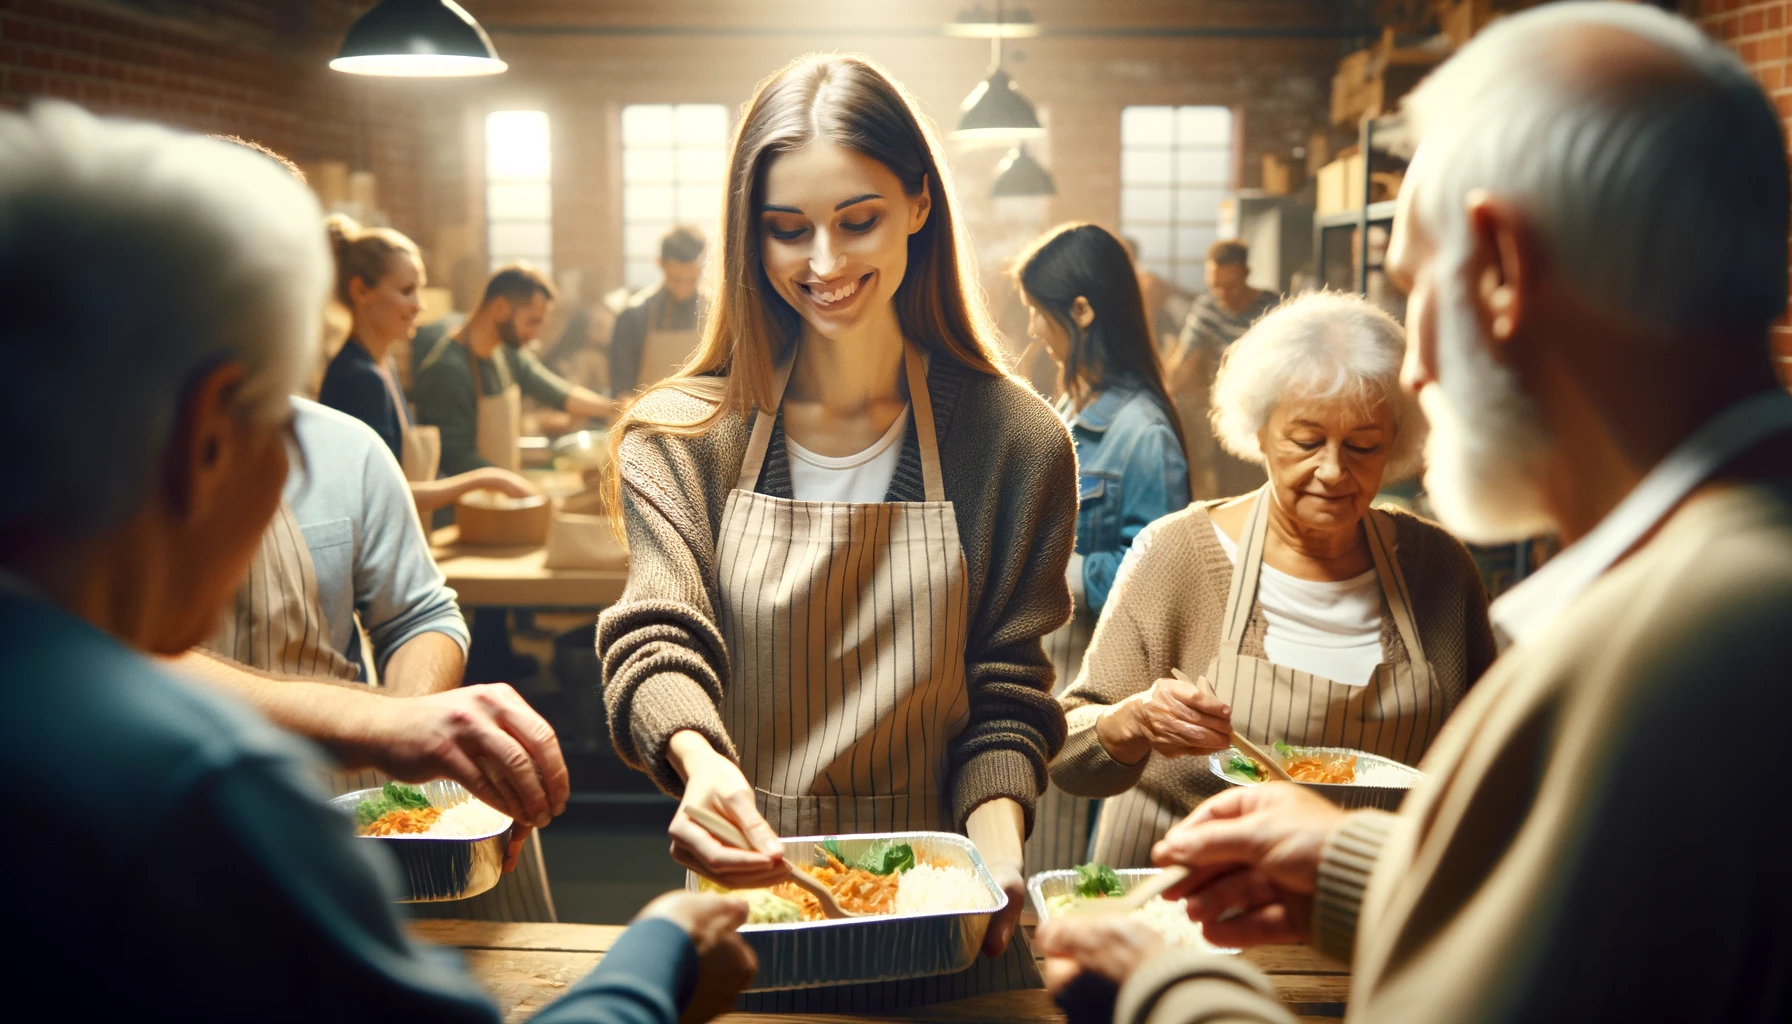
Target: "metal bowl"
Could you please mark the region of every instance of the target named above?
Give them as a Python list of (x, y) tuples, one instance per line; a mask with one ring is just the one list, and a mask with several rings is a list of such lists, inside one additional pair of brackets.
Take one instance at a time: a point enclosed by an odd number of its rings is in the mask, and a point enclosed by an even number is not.
[[(1031, 902), (1041, 924), (1051, 919), (1052, 913), (1048, 902), (1049, 898), (1075, 893), (1078, 878), (1075, 869), (1059, 869), (1039, 873), (1028, 879), (1027, 887)], [(1128, 891), (1145, 880), (1161, 872), (1156, 868), (1138, 869), (1115, 869), (1123, 891)], [(1235, 954), (1240, 950), (1214, 946), (1203, 938), (1201, 948), (1208, 952)]]
[[(1356, 756), (1359, 774), (1366, 768), (1398, 778), (1401, 784), (1315, 783), (1295, 783), (1320, 794), (1339, 806), (1349, 809), (1373, 808), (1396, 812), (1407, 793), (1423, 778), (1422, 773), (1404, 764), (1382, 756), (1350, 748), (1301, 746), (1300, 750), (1321, 753), (1351, 754)], [(1246, 756), (1232, 748), (1208, 755), (1209, 772), (1229, 786), (1246, 786), (1255, 784), (1234, 778), (1224, 771), (1224, 765), (1234, 756)]]
[[(448, 838), (424, 835), (360, 836), (359, 841), (380, 843), (399, 863), (406, 888), (402, 903), (436, 902), (466, 899), (486, 892), (498, 883), (512, 825), (508, 822), (502, 829), (489, 835), (469, 838)], [(445, 809), (474, 798), (459, 784), (449, 780), (437, 780), (417, 786), (432, 806)], [(380, 788), (351, 791), (329, 801), (352, 819), (356, 804), (381, 794)]]
[[(748, 991), (767, 991), (898, 980), (958, 972), (971, 966), (978, 956), (990, 919), (1008, 904), (1006, 895), (990, 874), (974, 846), (965, 836), (940, 832), (918, 831), (782, 838), (786, 858), (799, 866), (811, 863), (822, 840), (834, 838), (845, 856), (852, 857), (880, 839), (910, 843), (921, 860), (934, 860), (971, 870), (989, 891), (993, 905), (979, 910), (903, 915), (881, 915), (853, 919), (742, 926), (739, 932), (758, 957), (758, 973)], [(687, 872), (687, 888), (697, 889), (698, 879)]]

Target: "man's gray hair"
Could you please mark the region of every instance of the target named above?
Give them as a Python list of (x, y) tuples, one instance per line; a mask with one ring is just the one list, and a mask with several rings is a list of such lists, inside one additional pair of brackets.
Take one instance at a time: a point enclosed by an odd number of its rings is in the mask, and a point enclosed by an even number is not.
[[(1507, 17), (1491, 25), (1415, 90), (1405, 105), (1420, 143), (1414, 170), (1415, 206), (1420, 221), (1446, 254), (1467, 252), (1466, 196), (1483, 188), (1520, 206), (1541, 234), (1549, 256), (1582, 299), (1605, 312), (1624, 316), (1664, 339), (1703, 335), (1761, 337), (1787, 305), (1789, 185), (1786, 145), (1776, 110), (1736, 56), (1685, 20), (1641, 4), (1563, 1)], [(1636, 53), (1613, 52), (1613, 29), (1634, 37)]]
[(1404, 328), (1387, 313), (1358, 294), (1317, 290), (1290, 299), (1259, 319), (1246, 334), (1228, 348), (1215, 378), (1210, 416), (1215, 436), (1224, 448), (1244, 460), (1260, 464), (1266, 461), (1258, 437), (1279, 404), (1342, 400), (1368, 410), (1385, 403), (1395, 421), (1385, 479), (1395, 482), (1418, 472), (1426, 429), (1425, 420), (1413, 398), (1400, 389), (1399, 376), (1406, 345)]
[(315, 360), (332, 270), (317, 202), (284, 168), (244, 146), (139, 123), (98, 119), (70, 105), (42, 102), (23, 114), (0, 112), (0, 343), (12, 383), (0, 408), (0, 529), (50, 529), (76, 537), (115, 526), (136, 513), (165, 455), (182, 399), (197, 377), (227, 362), (243, 365), (246, 377), (233, 402), (241, 414), (270, 423), (289, 414), (288, 396)]

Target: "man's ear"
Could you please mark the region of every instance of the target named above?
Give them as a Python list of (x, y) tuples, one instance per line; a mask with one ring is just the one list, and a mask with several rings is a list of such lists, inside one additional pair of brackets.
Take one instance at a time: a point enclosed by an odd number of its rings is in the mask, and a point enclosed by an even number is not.
[(1473, 300), (1484, 332), (1498, 350), (1520, 332), (1539, 278), (1542, 245), (1527, 217), (1511, 203), (1485, 190), (1474, 190), (1465, 199), (1472, 241), (1469, 269)]
[(240, 363), (224, 362), (202, 373), (187, 390), (176, 420), (164, 462), (164, 489), (170, 517), (186, 523), (206, 516), (220, 497), (221, 489), (229, 484), (226, 472), (234, 445), (238, 443), (239, 426), (233, 406), (246, 372)]
[(910, 198), (910, 217), (908, 229), (910, 235), (917, 233), (927, 223), (931, 210), (931, 179), (924, 176), (919, 193)]

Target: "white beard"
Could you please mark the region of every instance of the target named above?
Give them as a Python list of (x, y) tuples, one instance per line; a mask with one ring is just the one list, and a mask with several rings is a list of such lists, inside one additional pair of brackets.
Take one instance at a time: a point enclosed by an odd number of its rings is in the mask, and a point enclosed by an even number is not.
[(1547, 533), (1555, 528), (1543, 500), (1543, 484), (1554, 442), (1533, 400), (1522, 391), (1512, 371), (1494, 361), (1475, 312), (1461, 263), (1440, 255), (1437, 295), (1437, 382), (1424, 387), (1418, 398), (1429, 422), (1424, 483), (1435, 512), (1445, 527), (1467, 541), (1484, 544), (1511, 542)]

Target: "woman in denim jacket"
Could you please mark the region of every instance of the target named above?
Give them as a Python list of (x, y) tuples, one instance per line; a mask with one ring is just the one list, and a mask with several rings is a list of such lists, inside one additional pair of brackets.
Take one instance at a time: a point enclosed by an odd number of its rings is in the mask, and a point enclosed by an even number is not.
[[(1056, 693), (1068, 688), (1080, 672), (1082, 656), (1131, 540), (1151, 522), (1190, 503), (1190, 489), (1184, 440), (1152, 341), (1134, 267), (1121, 241), (1094, 224), (1067, 224), (1047, 233), (1020, 256), (1013, 276), (1029, 311), (1029, 335), (1045, 347), (1059, 368), (1060, 411), (1072, 429), (1079, 465), (1080, 478), (1076, 547), (1067, 573), (1077, 606), (1072, 620), (1045, 640), (1057, 670)], [(1094, 802), (1061, 793), (1053, 786), (1041, 800), (1025, 858), (1028, 872), (1069, 867), (1086, 859)]]

